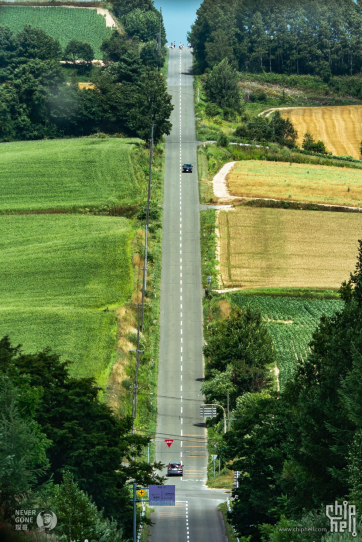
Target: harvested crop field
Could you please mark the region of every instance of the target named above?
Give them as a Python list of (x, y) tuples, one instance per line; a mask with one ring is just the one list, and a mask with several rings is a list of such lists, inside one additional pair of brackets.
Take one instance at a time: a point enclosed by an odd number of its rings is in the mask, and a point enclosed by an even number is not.
[(135, 176), (136, 161), (131, 158), (138, 140), (111, 138), (106, 139), (84, 138), (75, 139), (49, 140), (4, 143), (0, 144), (0, 212), (14, 212), (48, 210), (76, 210), (86, 207), (109, 207), (137, 203), (144, 196)]
[(361, 170), (356, 169), (293, 163), (247, 160), (236, 163), (226, 177), (227, 187), (231, 196), (255, 198), (269, 198), (290, 201), (325, 204), (344, 206), (362, 207), (362, 174)]
[(13, 344), (22, 343), (25, 351), (34, 352), (50, 346), (65, 359), (72, 360), (71, 374), (80, 377), (94, 376), (104, 384), (115, 348), (117, 322), (113, 311), (131, 298), (133, 287), (133, 275), (130, 244), (132, 235), (131, 223), (124, 218), (64, 214), (60, 215), (13, 215), (0, 217), (0, 263), (2, 271), (2, 280), (0, 284), (0, 337), (8, 334)]
[(307, 131), (317, 140), (322, 140), (325, 144), (328, 151), (340, 156), (349, 155), (357, 159), (361, 159), (360, 149), (360, 145), (362, 138), (362, 105), (355, 105), (351, 106), (336, 106), (316, 107), (310, 108), (306, 107), (294, 108), (281, 111), (282, 117), (290, 119), (298, 133), (298, 144), (302, 144), (304, 135)]
[(341, 283), (349, 278), (349, 273), (354, 270), (358, 249), (358, 241), (362, 236), (362, 217), (358, 214), (261, 208), (250, 208), (239, 207), (231, 211), (219, 211), (218, 218), (220, 241), (220, 272), (222, 284), (225, 288), (239, 287), (245, 289), (276, 287), (325, 288), (335, 289), (340, 287)]

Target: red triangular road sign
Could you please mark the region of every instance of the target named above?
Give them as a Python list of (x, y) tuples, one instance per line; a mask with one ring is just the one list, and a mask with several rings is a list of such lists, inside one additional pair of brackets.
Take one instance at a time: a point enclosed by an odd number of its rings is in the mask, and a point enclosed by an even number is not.
[(170, 448), (174, 440), (175, 439), (165, 439), (165, 443), (167, 444), (168, 448)]

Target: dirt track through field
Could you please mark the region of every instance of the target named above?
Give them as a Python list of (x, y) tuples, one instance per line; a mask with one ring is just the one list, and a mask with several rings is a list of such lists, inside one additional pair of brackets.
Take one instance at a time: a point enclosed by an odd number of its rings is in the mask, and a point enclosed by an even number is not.
[[(352, 106), (339, 106), (317, 107), (280, 108), (282, 116), (290, 119), (298, 133), (298, 144), (302, 145), (304, 135), (308, 131), (317, 140), (321, 140), (325, 143), (327, 150), (333, 154), (338, 156), (349, 155), (357, 159), (361, 159), (360, 146), (362, 138), (362, 105), (354, 105)], [(268, 111), (265, 116), (269, 116), (273, 111)]]

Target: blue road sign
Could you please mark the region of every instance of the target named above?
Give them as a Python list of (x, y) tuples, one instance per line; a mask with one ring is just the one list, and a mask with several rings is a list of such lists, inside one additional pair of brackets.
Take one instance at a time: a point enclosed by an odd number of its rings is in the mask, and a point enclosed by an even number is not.
[(149, 485), (149, 506), (175, 506), (175, 485)]

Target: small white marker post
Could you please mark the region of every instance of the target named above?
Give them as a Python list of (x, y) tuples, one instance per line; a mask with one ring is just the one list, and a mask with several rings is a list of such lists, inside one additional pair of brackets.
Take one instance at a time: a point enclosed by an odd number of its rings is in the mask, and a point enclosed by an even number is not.
[(215, 461), (217, 457), (217, 455), (211, 455), (212, 458), (214, 463), (214, 480), (215, 478)]

